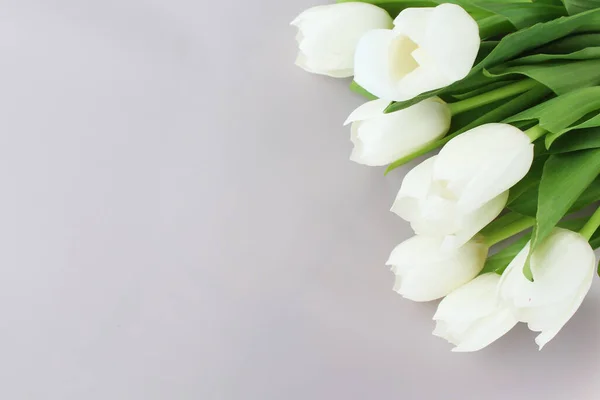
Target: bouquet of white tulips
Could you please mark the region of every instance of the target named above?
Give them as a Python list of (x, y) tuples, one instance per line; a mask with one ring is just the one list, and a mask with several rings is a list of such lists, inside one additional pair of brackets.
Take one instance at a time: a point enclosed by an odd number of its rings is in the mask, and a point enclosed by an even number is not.
[[(395, 276), (394, 290), (412, 301), (430, 301), (443, 298), (433, 319), (437, 322), (433, 333), (453, 343), (455, 351), (476, 351), (492, 343), (522, 321), (539, 334), (535, 340), (540, 349), (551, 340), (575, 313), (590, 289), (597, 265), (594, 250), (600, 247), (600, 209), (593, 210), (600, 198), (600, 0), (339, 0), (337, 4), (318, 6), (303, 12), (291, 23), (298, 28), (298, 66), (310, 72), (339, 78), (354, 77), (349, 88), (369, 99), (347, 118), (354, 147), (350, 159), (363, 165), (387, 167), (387, 173), (427, 153), (440, 150), (407, 173), (390, 210), (410, 224), (416, 235), (394, 248), (387, 262)], [(490, 248), (508, 239), (508, 245)]]

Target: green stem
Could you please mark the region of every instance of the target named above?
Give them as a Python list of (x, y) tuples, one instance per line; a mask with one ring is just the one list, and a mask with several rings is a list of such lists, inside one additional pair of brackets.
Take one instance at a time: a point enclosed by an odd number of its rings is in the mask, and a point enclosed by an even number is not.
[(600, 225), (600, 206), (590, 218), (579, 232), (583, 236), (589, 241)]
[(539, 85), (539, 83), (532, 79), (526, 79), (521, 81), (501, 87), (497, 89), (469, 98), (453, 103), (448, 104), (450, 111), (453, 116), (506, 98), (525, 92)]
[[(496, 244), (530, 228), (535, 224), (535, 218), (530, 217), (526, 216), (522, 216), (518, 218), (512, 218), (511, 217), (512, 221), (506, 225), (494, 230), (490, 232), (481, 232), (484, 236), (486, 244), (491, 247)], [(506, 215), (509, 216), (510, 214)]]
[(530, 128), (524, 132), (530, 139), (532, 143), (533, 142), (547, 133), (549, 132), (543, 128), (539, 125), (535, 125), (534, 127)]

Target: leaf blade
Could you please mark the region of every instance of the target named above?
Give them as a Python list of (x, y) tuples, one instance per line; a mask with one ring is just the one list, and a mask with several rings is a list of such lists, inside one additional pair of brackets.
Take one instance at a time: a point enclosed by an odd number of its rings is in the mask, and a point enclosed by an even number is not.
[(546, 238), (559, 221), (564, 217), (577, 200), (600, 174), (600, 149), (593, 149), (570, 153), (550, 156), (544, 167), (539, 189), (538, 205), (536, 215), (536, 223), (533, 231), (531, 251)]

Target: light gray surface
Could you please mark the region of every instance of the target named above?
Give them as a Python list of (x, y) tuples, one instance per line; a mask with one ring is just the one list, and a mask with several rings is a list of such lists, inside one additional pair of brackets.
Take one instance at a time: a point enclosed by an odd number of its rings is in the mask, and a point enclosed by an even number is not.
[(405, 170), (384, 179), (381, 169), (370, 169), (349, 162), (348, 130), (340, 123), (361, 100), (347, 92), (347, 82), (309, 75), (294, 66), (294, 30), (286, 24), (315, 0), (195, 1), (191, 0), (0, 0), (0, 111), (0, 178), (3, 188), (0, 211), (0, 398), (14, 400), (168, 400), (500, 399), (597, 399), (600, 391), (600, 295), (597, 285), (575, 318), (541, 354), (537, 352), (532, 335), (522, 326), (484, 352), (467, 355), (453, 354), (442, 340), (431, 336), (434, 305), (409, 303), (392, 292), (392, 274), (382, 265), (394, 245), (410, 234), (407, 225), (387, 211)]

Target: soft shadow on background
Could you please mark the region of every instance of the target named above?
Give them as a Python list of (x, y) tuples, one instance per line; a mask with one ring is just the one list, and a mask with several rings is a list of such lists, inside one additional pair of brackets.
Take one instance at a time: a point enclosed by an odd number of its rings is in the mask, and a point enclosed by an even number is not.
[(341, 123), (362, 100), (347, 91), (348, 82), (310, 75), (295, 67), (295, 31), (287, 24), (302, 10), (318, 3), (313, 0), (230, 2), (195, 0), (0, 0), (1, 88), (0, 182), (4, 185), (1, 211), (0, 293), (0, 398), (20, 400), (162, 400), (451, 399), (521, 400), (597, 399), (600, 391), (600, 293), (598, 279), (580, 311), (554, 341), (539, 353), (528, 330), (521, 326), (482, 353), (451, 354), (449, 345), (431, 335), (435, 305), (406, 302), (392, 291), (392, 275), (384, 265), (391, 249), (410, 234), (408, 226), (388, 211), (406, 168), (384, 178), (383, 171), (350, 163), (349, 131)]

